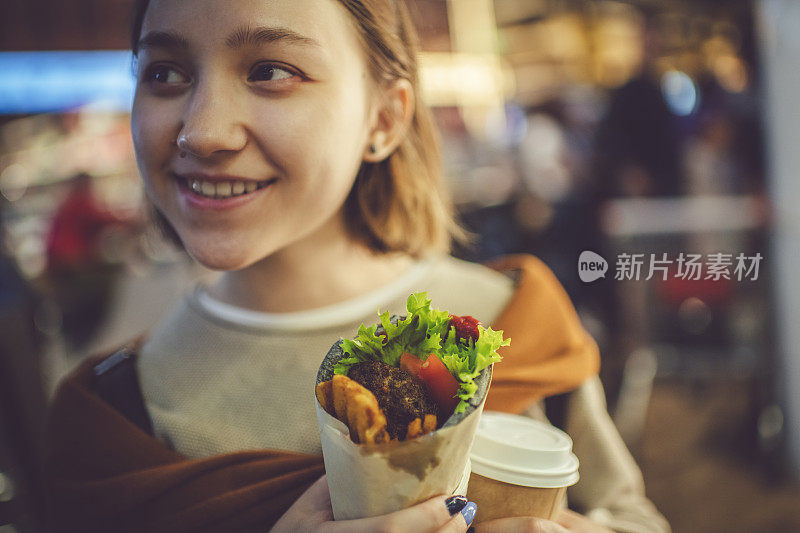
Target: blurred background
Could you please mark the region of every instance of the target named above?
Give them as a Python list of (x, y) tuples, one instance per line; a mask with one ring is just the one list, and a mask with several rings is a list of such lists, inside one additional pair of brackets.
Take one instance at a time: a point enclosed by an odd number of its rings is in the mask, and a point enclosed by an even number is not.
[[(458, 256), (478, 261), (513, 252), (535, 253), (551, 267), (572, 297), (584, 324), (600, 344), (610, 413), (643, 470), (649, 495), (677, 532), (800, 532), (800, 287), (793, 273), (800, 268), (800, 184), (794, 174), (800, 166), (800, 2), (793, 0), (409, 0), (422, 37), (422, 89), (441, 130), (446, 175), (464, 224), (475, 234), (475, 246), (456, 250)], [(133, 84), (127, 47), (131, 0), (5, 0), (0, 7), (0, 438), (0, 533), (39, 531), (41, 478), (36, 459), (41, 443), (44, 412), (57, 380), (86, 355), (112, 348), (147, 330), (198, 277), (209, 275), (160, 239), (148, 224), (131, 144), (128, 114)], [(718, 252), (729, 259), (727, 275), (686, 276), (679, 257), (698, 253), (705, 261)], [(578, 277), (578, 257), (588, 249), (607, 259), (606, 277), (585, 283)], [(644, 259), (639, 279), (619, 269), (626, 256)], [(743, 278), (735, 269), (738, 254), (759, 259)]]

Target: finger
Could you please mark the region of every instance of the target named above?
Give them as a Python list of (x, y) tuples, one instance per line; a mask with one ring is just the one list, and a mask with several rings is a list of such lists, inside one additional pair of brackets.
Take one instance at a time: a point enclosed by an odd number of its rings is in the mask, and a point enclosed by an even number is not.
[(303, 524), (302, 529), (314, 529), (333, 520), (330, 498), (326, 477), (323, 475), (305, 491), (276, 523), (271, 531), (278, 532), (290, 532), (298, 530), (298, 525)]
[(317, 499), (321, 496), (325, 494), (329, 495), (327, 481), (326, 476), (322, 475), (319, 479), (314, 482), (301, 496), (300, 499), (304, 498)]
[(458, 512), (449, 519), (443, 526), (435, 531), (438, 533), (465, 533), (471, 524), (467, 522), (463, 513), (462, 512)]
[(591, 531), (599, 533), (604, 532), (611, 533), (611, 530), (592, 521), (580, 514), (565, 508), (561, 510), (557, 520), (558, 523), (570, 531)]
[(568, 533), (568, 530), (556, 523), (548, 520), (532, 517), (511, 517), (482, 522), (475, 526), (475, 533), (503, 533), (511, 531), (516, 531), (532, 533)]
[[(392, 532), (431, 532), (436, 531), (452, 519), (445, 502), (447, 498), (443, 496), (439, 496), (405, 509), (381, 516), (348, 521), (332, 522), (329, 529), (334, 532), (344, 531), (357, 533), (377, 530)], [(464, 528), (451, 530), (461, 532), (466, 531), (466, 522), (462, 520)]]
[(330, 495), (326, 477), (324, 474), (302, 494), (295, 504), (301, 507), (305, 512), (312, 513), (322, 513), (327, 516), (330, 515), (330, 520), (333, 519), (331, 508)]
[(565, 527), (569, 528), (579, 524), (581, 516), (566, 508), (561, 510), (557, 518), (557, 523)]
[(315, 499), (320, 499), (330, 501), (330, 494), (328, 485), (326, 475), (322, 475), (318, 480), (307, 489), (307, 494)]

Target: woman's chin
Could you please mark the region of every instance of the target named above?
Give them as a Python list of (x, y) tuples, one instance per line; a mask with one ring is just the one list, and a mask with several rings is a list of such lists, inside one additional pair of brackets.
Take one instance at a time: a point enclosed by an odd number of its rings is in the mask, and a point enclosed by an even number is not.
[(232, 249), (227, 247), (222, 249), (214, 247), (214, 248), (186, 246), (188, 253), (199, 263), (206, 268), (217, 271), (236, 271), (247, 267), (258, 261), (259, 257), (253, 257), (252, 253), (241, 250)]

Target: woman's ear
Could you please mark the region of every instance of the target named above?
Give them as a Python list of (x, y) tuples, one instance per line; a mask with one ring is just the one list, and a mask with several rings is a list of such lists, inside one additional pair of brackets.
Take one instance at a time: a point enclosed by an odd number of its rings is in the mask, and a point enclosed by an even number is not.
[(412, 121), (415, 103), (414, 90), (410, 82), (405, 79), (398, 79), (389, 84), (382, 92), (372, 119), (372, 126), (364, 154), (364, 160), (373, 163), (379, 162), (391, 155), (404, 138)]

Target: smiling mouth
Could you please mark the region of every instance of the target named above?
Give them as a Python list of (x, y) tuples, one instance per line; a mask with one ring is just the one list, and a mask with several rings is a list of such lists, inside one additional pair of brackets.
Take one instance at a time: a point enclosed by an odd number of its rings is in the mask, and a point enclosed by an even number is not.
[(194, 194), (201, 197), (215, 199), (224, 199), (242, 196), (249, 194), (266, 187), (278, 180), (275, 178), (264, 181), (241, 180), (229, 181), (214, 181), (195, 179), (179, 178), (181, 184)]

